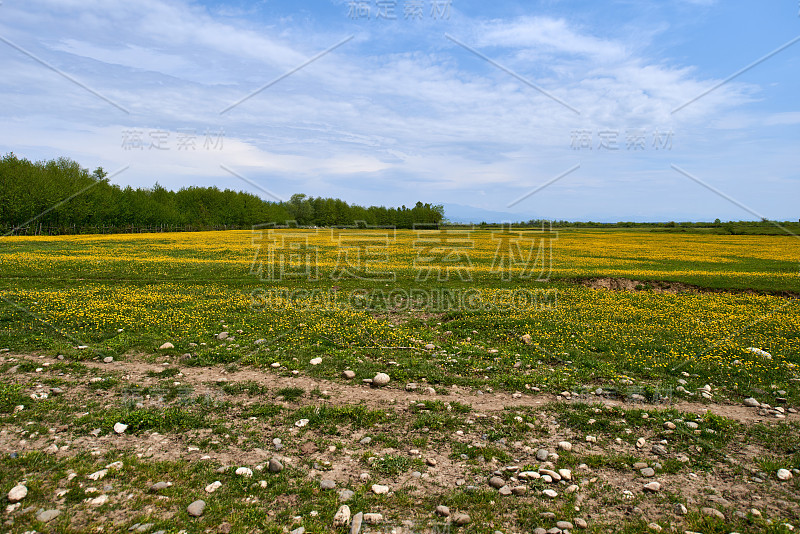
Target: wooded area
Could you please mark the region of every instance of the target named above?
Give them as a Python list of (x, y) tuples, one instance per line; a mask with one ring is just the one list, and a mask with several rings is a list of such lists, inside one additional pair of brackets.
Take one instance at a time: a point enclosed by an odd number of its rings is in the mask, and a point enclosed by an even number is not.
[(351, 205), (340, 199), (313, 197), (295, 193), (288, 202), (268, 202), (251, 193), (213, 187), (187, 187), (174, 192), (156, 184), (151, 188), (122, 187), (110, 183), (104, 170), (100, 167), (91, 173), (69, 158), (33, 162), (10, 153), (0, 159), (0, 230), (5, 234), (115, 233), (137, 231), (170, 231), (250, 228), (254, 225), (273, 223), (281, 225), (293, 220), (299, 226), (350, 226), (358, 224), (412, 228), (414, 224), (437, 224), (443, 221), (443, 206), (419, 202), (412, 208), (367, 207)]

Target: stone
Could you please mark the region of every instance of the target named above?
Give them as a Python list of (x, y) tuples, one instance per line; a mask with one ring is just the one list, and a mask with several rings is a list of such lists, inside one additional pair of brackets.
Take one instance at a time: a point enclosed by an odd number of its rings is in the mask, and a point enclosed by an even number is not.
[(320, 488), (323, 490), (330, 490), (334, 489), (336, 485), (335, 481), (328, 479), (322, 479), (320, 483)]
[(112, 363), (114, 360), (114, 358), (110, 356), (106, 356), (108, 357), (104, 357), (103, 360), (104, 363)]
[(644, 486), (644, 490), (650, 492), (655, 493), (661, 490), (661, 485), (659, 482), (655, 481), (649, 483)]
[(571, 451), (572, 449), (572, 445), (570, 442), (566, 441), (562, 441), (558, 443), (558, 448), (565, 451)]
[(164, 350), (173, 349), (175, 348), (173, 344), (169, 342), (164, 342), (159, 348), (159, 350)]
[(666, 448), (660, 444), (656, 444), (651, 447), (651, 452), (657, 455), (662, 456), (667, 456), (668, 453)]
[(690, 421), (689, 421), (684, 424), (690, 429), (695, 430), (699, 428), (699, 427), (698, 423)]
[[(219, 534), (230, 534), (230, 533), (232, 529), (232, 525), (228, 522), (224, 522), (219, 525), (218, 530)], [(159, 531), (163, 534), (165, 532), (163, 531)], [(154, 533), (152, 534), (156, 534), (158, 533)]]
[(269, 459), (268, 467), (268, 471), (272, 473), (280, 473), (284, 468), (281, 462), (275, 458)]
[(641, 437), (637, 439), (636, 446), (638, 448), (643, 448), (646, 443), (646, 442), (645, 438)]
[(333, 523), (334, 527), (342, 527), (347, 525), (350, 523), (351, 515), (351, 511), (348, 505), (342, 505), (338, 510), (335, 515), (333, 519)]
[(652, 522), (647, 525), (649, 529), (654, 531), (656, 532), (660, 532), (664, 529), (657, 523)]
[(212, 493), (222, 486), (222, 485), (221, 481), (214, 481), (206, 486), (204, 489), (207, 493)]
[(748, 397), (750, 398), (746, 398), (743, 402), (744, 406), (751, 407), (760, 407), (760, 402), (754, 398), (752, 397)]
[(435, 509), (435, 513), (443, 517), (449, 517), (450, 515), (450, 508), (444, 505), (438, 505)]
[(569, 485), (565, 490), (566, 495), (567, 494), (571, 494), (575, 492), (579, 489), (579, 486), (575, 484), (571, 484), (573, 485)]
[(512, 491), (510, 486), (506, 485), (505, 485), (498, 489), (500, 495), (503, 496), (508, 496), (512, 495)]
[(572, 523), (568, 521), (557, 521), (556, 523), (556, 527), (563, 530), (571, 530), (574, 528)]
[(640, 470), (641, 475), (648, 478), (655, 476), (655, 470), (651, 468), (647, 467)]
[(532, 343), (532, 338), (529, 334), (525, 333), (527, 334), (522, 335), (520, 339), (524, 344), (529, 345)]
[(225, 331), (223, 331), (216, 335), (216, 338), (219, 340), (226, 340), (229, 336), (229, 332)]
[(161, 481), (153, 484), (149, 487), (149, 491), (152, 492), (157, 492), (168, 488), (174, 485), (170, 482)]
[(718, 510), (714, 508), (708, 507), (702, 507), (701, 510), (701, 514), (705, 516), (714, 517), (719, 519), (724, 520), (725, 518), (724, 514)]
[(429, 466), (434, 467), (437, 465), (437, 461), (435, 459), (431, 458), (427, 458), (426, 460), (426, 464)]
[(252, 477), (253, 473), (251, 469), (247, 467), (240, 467), (236, 469), (235, 474), (239, 476), (242, 476), (247, 478)]
[(382, 387), (386, 385), (390, 382), (390, 378), (388, 374), (384, 373), (377, 373), (372, 380), (372, 385), (379, 387)]
[(12, 503), (16, 503), (20, 501), (26, 497), (28, 492), (27, 487), (21, 484), (18, 484), (12, 488), (9, 492), (7, 496), (8, 500)]
[(546, 489), (541, 493), (545, 496), (550, 498), (554, 498), (558, 496), (558, 493), (554, 490), (550, 489)]
[(348, 380), (354, 379), (356, 375), (354, 371), (350, 370), (344, 370), (342, 373), (342, 377)]
[(777, 472), (777, 478), (782, 481), (787, 481), (792, 479), (793, 477), (792, 473), (789, 470), (785, 469), (779, 469)]
[(196, 500), (187, 507), (187, 511), (190, 516), (196, 517), (200, 517), (203, 513), (206, 506), (205, 501), (201, 500)]
[(385, 485), (375, 484), (371, 486), (372, 491), (377, 495), (386, 494), (389, 492), (389, 486)]
[(124, 433), (127, 429), (128, 425), (118, 422), (114, 424), (113, 429), (115, 433), (120, 434)]
[(37, 521), (44, 523), (48, 522), (52, 520), (61, 515), (61, 511), (56, 509), (50, 509), (40, 512), (36, 517)]
[(379, 513), (367, 513), (363, 515), (363, 522), (372, 525), (380, 524), (383, 520), (383, 516)]
[(512, 488), (511, 489), (511, 490), (513, 494), (518, 496), (522, 496), (526, 494), (528, 490), (526, 486), (516, 486)]
[(676, 503), (674, 507), (674, 510), (677, 515), (683, 516), (687, 514), (688, 510), (685, 505), (684, 505), (680, 503)]
[(291, 531), (290, 530), (290, 534), (303, 534), (305, 533), (305, 529), (303, 526), (299, 526), (301, 527), (296, 528)]
[(316, 366), (322, 363), (322, 361), (323, 361), (321, 357), (317, 357), (312, 359), (311, 359), (309, 363), (313, 366)]
[(339, 491), (339, 500), (343, 502), (349, 501), (354, 495), (355, 493), (351, 490), (347, 489), (343, 489)]
[(558, 469), (558, 473), (563, 480), (570, 481), (572, 480), (572, 474), (570, 469)]
[(494, 476), (490, 478), (488, 482), (490, 486), (496, 489), (499, 489), (506, 485), (505, 480), (500, 477)]
[(362, 525), (363, 517), (363, 512), (359, 512), (355, 514), (352, 520), (350, 531), (350, 534), (359, 534)]
[(588, 524), (586, 520), (582, 518), (574, 518), (573, 521), (578, 528), (582, 529), (586, 529), (588, 528)]
[(676, 428), (676, 424), (670, 421), (666, 421), (663, 425), (664, 428), (668, 430), (675, 430)]
[(453, 524), (458, 526), (462, 526), (470, 523), (472, 518), (466, 513), (460, 512), (453, 515), (451, 519)]
[(97, 471), (86, 476), (90, 480), (91, 480), (95, 481), (100, 480), (105, 477), (108, 472), (108, 469), (104, 469)]
[(538, 461), (542, 461), (542, 462), (547, 460), (549, 453), (546, 449), (538, 449), (536, 453), (536, 458)]

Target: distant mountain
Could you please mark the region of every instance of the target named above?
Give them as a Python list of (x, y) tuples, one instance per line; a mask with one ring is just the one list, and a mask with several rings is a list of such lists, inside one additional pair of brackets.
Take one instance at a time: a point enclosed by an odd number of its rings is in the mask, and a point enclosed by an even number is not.
[(494, 211), (458, 204), (448, 204), (443, 204), (445, 212), (445, 218), (451, 222), (465, 224), (478, 224), (482, 222), (493, 223), (514, 222), (526, 221), (537, 217), (533, 215), (516, 214), (508, 212)]

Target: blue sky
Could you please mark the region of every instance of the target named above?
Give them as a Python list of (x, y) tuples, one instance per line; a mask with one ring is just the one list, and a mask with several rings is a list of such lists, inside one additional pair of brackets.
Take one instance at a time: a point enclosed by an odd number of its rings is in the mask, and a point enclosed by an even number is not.
[[(797, 1), (751, 2), (705, 0), (657, 2), (492, 2), (468, 0), (344, 0), (277, 2), (150, 0), (5, 0), (0, 7), (0, 117), (0, 150), (36, 160), (68, 156), (88, 168), (125, 169), (111, 178), (120, 185), (215, 186), (252, 191), (266, 199), (287, 198), (296, 191), (364, 204), (401, 205), (418, 201), (461, 205), (528, 218), (583, 220), (751, 220), (761, 216), (781, 220), (800, 219), (800, 41), (790, 45), (725, 83), (730, 76), (800, 36)], [(237, 105), (229, 107), (291, 71), (295, 71)], [(337, 44), (337, 48), (296, 69)]]

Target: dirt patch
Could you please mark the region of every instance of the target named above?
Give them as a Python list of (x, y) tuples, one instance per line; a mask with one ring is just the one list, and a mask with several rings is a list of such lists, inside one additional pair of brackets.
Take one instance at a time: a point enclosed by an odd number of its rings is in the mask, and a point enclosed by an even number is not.
[(594, 278), (580, 279), (575, 281), (580, 285), (594, 289), (603, 289), (619, 291), (650, 291), (658, 293), (668, 293), (672, 294), (683, 293), (696, 293), (702, 291), (698, 287), (678, 282), (662, 281), (649, 281), (621, 278), (614, 278), (606, 277), (604, 278)]

